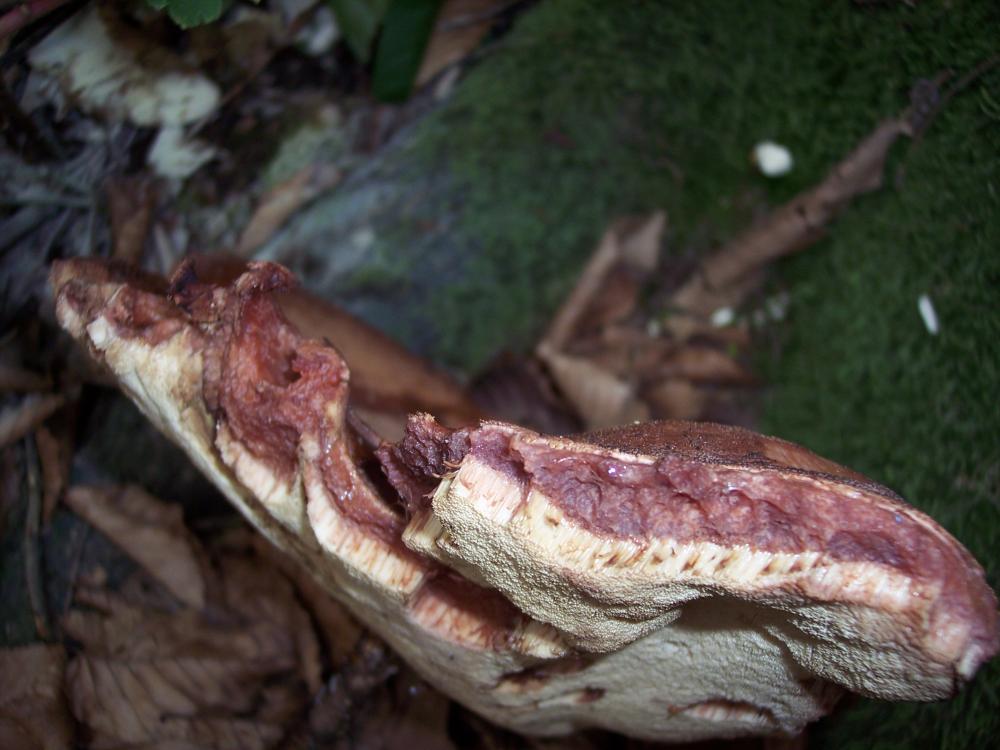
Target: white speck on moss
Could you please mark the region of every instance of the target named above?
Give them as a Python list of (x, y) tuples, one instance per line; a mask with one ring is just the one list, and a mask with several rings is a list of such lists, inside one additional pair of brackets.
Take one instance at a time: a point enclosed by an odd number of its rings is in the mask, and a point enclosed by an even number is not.
[(790, 151), (784, 146), (771, 141), (762, 141), (753, 148), (753, 160), (762, 174), (768, 177), (778, 177), (788, 173), (792, 169), (794, 162)]
[(932, 335), (937, 335), (940, 330), (939, 321), (934, 306), (928, 294), (921, 294), (918, 298), (918, 309), (924, 324), (928, 332)]

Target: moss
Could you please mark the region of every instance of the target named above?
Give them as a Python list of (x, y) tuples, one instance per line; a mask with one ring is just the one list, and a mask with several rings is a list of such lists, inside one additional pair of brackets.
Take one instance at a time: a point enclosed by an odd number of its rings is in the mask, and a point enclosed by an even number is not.
[[(998, 10), (986, 3), (930, 3), (861, 7), (853, 3), (775, 2), (764, 12), (756, 4), (730, 0), (710, 5), (648, 2), (608, 3), (597, 0), (551, 0), (528, 12), (488, 58), (461, 84), (449, 105), (426, 123), (418, 148), (429, 165), (444, 165), (461, 185), (464, 204), (458, 229), (475, 249), (468, 281), (436, 296), (436, 319), (453, 321), (443, 327), (435, 354), (453, 366), (474, 370), (500, 348), (527, 346), (565, 293), (606, 223), (619, 214), (666, 207), (670, 214), (673, 253), (703, 252), (746, 223), (759, 194), (771, 202), (783, 201), (818, 179), (881, 118), (900, 111), (914, 82), (945, 68), (967, 69), (992, 52)], [(784, 180), (768, 181), (756, 174), (748, 158), (754, 142), (772, 137), (792, 148), (797, 168)]]
[[(859, 203), (838, 225), (827, 242), (785, 265), (782, 280), (792, 291), (792, 305), (781, 356), (765, 364), (765, 376), (773, 385), (763, 427), (867, 473), (890, 486), (941, 522), (984, 564), (992, 587), (1000, 588), (1000, 379), (1000, 318), (997, 314), (1000, 284), (1000, 124), (985, 103), (1000, 90), (1000, 74), (992, 74), (949, 105), (921, 145), (896, 157), (905, 177), (899, 187)], [(929, 706), (864, 704), (825, 725), (819, 735), (828, 747), (976, 747), (1000, 735), (1000, 667), (992, 665), (955, 701)], [(918, 315), (917, 298), (928, 293), (940, 320), (940, 335), (930, 336)]]

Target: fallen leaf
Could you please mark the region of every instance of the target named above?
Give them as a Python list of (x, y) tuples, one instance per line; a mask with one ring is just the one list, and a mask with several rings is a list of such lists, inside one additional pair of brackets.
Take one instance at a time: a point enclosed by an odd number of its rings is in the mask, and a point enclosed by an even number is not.
[[(540, 345), (555, 351), (563, 351), (582, 328), (595, 328), (628, 315), (634, 307), (641, 278), (635, 278), (631, 284), (623, 284), (626, 275), (619, 276), (617, 298), (613, 301), (604, 301), (608, 277), (617, 266), (631, 267), (639, 274), (650, 271), (656, 265), (661, 237), (665, 227), (666, 215), (661, 211), (641, 219), (629, 218), (618, 220), (606, 231), (569, 296), (557, 312)], [(597, 304), (597, 312), (592, 312)]]
[(561, 392), (574, 407), (589, 430), (626, 424), (637, 420), (641, 421), (649, 418), (649, 411), (646, 405), (638, 398), (632, 385), (586, 359), (560, 353), (543, 344), (537, 351), (538, 357), (546, 366)]
[(695, 383), (716, 383), (740, 385), (748, 385), (754, 382), (754, 376), (736, 360), (716, 347), (687, 344), (676, 349), (662, 363), (658, 369), (658, 373), (661, 377), (685, 379)]
[(304, 167), (291, 177), (276, 185), (263, 195), (237, 243), (235, 250), (236, 255), (246, 258), (251, 256), (253, 252), (267, 242), (273, 235), (295, 212), (324, 191), (330, 189), (340, 181), (341, 173), (339, 169), (326, 164), (312, 164)]
[(89, 608), (72, 610), (63, 622), (66, 634), (81, 644), (81, 652), (70, 661), (66, 674), (66, 690), (73, 715), (89, 730), (92, 748), (172, 742), (204, 747), (261, 750), (275, 746), (291, 716), (302, 709), (306, 698), (302, 685), (280, 679), (296, 669), (296, 656), (288, 637), (275, 623), (261, 622), (244, 623), (222, 614), (210, 618), (191, 609), (163, 612), (136, 607), (105, 590), (80, 589), (76, 600)]
[[(257, 554), (255, 537), (242, 528), (218, 538), (208, 550), (179, 523), (180, 511), (131, 487), (108, 493), (86, 506), (99, 509), (102, 527), (137, 523), (132, 550), (124, 546), (121, 534), (112, 537), (145, 566), (114, 593), (96, 579), (93, 585), (77, 580), (75, 607), (63, 619), (64, 632), (81, 647), (66, 669), (66, 690), (73, 715), (86, 727), (92, 748), (131, 746), (273, 749), (305, 716), (309, 697), (321, 688), (322, 655), (310, 616), (302, 607), (291, 581)], [(170, 544), (191, 568), (195, 560), (212, 559), (203, 569), (211, 597), (200, 608), (176, 599), (164, 589), (148, 587), (150, 556), (135, 553), (139, 542), (163, 548), (164, 541), (146, 533), (150, 525), (166, 525)], [(77, 504), (95, 495), (74, 487), (69, 494)]]
[(251, 544), (258, 555), (279, 570), (291, 581), (304, 605), (317, 624), (319, 633), (324, 643), (329, 660), (334, 671), (338, 671), (357, 650), (366, 634), (365, 628), (300, 565), (293, 561), (287, 554), (259, 535), (253, 533)]
[(62, 645), (34, 644), (17, 648), (0, 650), (0, 747), (21, 750), (61, 750), (71, 747), (73, 736), (73, 725), (67, 709), (63, 692), (63, 684), (66, 656)]
[(478, 404), (494, 418), (531, 428), (544, 434), (558, 435), (579, 432), (580, 424), (569, 404), (557, 394), (538, 360), (510, 355), (504, 355), (489, 367), (485, 373), (472, 385), (472, 394)]
[(351, 735), (351, 747), (362, 748), (382, 748), (386, 750), (408, 750), (415, 747), (425, 750), (453, 750), (456, 746), (449, 737), (447, 727), (450, 700), (431, 688), (414, 674), (406, 670), (368, 700), (365, 712), (353, 723)]
[[(349, 747), (366, 747), (370, 745), (353, 742), (358, 729), (364, 726), (373, 714), (372, 708), (376, 695), (389, 679), (399, 671), (398, 662), (381, 641), (367, 634), (359, 643), (350, 657), (330, 679), (324, 688), (316, 697), (308, 718), (309, 732), (315, 742), (322, 746), (333, 741), (350, 739)], [(391, 721), (391, 718), (380, 715), (379, 720)]]
[(177, 598), (192, 607), (200, 609), (206, 604), (205, 561), (201, 546), (184, 525), (180, 506), (161, 503), (138, 487), (103, 488), (75, 485), (66, 492), (65, 502), (75, 512), (113, 541)]
[(447, 67), (463, 59), (476, 48), (489, 31), (495, 18), (508, 7), (514, 4), (514, 0), (446, 0), (439, 12), (416, 78), (416, 86), (422, 86)]

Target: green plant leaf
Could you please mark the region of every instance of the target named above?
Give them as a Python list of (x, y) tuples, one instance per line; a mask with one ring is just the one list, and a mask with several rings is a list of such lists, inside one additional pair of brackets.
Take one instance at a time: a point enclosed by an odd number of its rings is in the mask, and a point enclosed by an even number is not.
[(418, 71), (441, 4), (441, 0), (392, 0), (384, 19), (383, 29), (377, 48), (373, 76), (373, 93), (380, 99), (387, 101), (400, 101), (405, 99), (409, 94)]
[(147, 0), (148, 4), (158, 10), (166, 10), (171, 19), (175, 21), (181, 28), (187, 28), (212, 22), (219, 18), (223, 9), (223, 0)]
[(338, 26), (353, 54), (363, 63), (367, 63), (371, 56), (372, 43), (389, 4), (389, 0), (327, 0), (335, 16)]

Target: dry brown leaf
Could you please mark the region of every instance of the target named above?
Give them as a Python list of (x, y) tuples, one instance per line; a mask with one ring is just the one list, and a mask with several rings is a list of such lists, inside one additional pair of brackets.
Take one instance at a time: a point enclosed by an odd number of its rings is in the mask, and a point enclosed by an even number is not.
[(147, 236), (149, 232), (155, 200), (155, 194), (152, 184), (148, 178), (119, 176), (109, 180), (106, 187), (110, 215), (114, 257), (129, 262), (138, 262), (143, 253)]
[(447, 0), (440, 10), (414, 85), (422, 86), (447, 67), (461, 60), (476, 47), (488, 32), (495, 17), (507, 7), (514, 4), (514, 0)]
[(141, 587), (124, 586), (119, 595), (102, 588), (78, 587), (76, 602), (83, 607), (70, 611), (63, 623), (66, 634), (81, 644), (81, 651), (67, 667), (67, 689), (73, 713), (89, 730), (94, 748), (140, 745), (233, 748), (272, 748), (303, 715), (310, 695), (320, 687), (321, 656), (310, 618), (299, 604), (291, 582), (252, 553), (249, 534), (222, 542), (211, 590), (217, 594), (202, 611), (151, 598)]
[(60, 645), (35, 644), (18, 648), (0, 650), (0, 747), (21, 750), (60, 750), (70, 747), (73, 739), (73, 728), (62, 691), (65, 666), (65, 649)]
[(537, 351), (539, 359), (545, 364), (558, 387), (583, 420), (589, 430), (626, 424), (638, 420), (649, 419), (649, 409), (637, 396), (634, 389), (630, 384), (586, 359), (556, 352), (543, 344)]
[[(665, 227), (666, 217), (662, 211), (641, 219), (627, 218), (617, 221), (606, 231), (569, 296), (557, 312), (541, 344), (553, 351), (564, 351), (584, 327), (595, 328), (628, 315), (634, 307), (641, 278), (633, 278), (631, 285), (623, 283), (628, 276), (620, 275), (614, 301), (601, 301), (609, 294), (606, 286), (609, 276), (617, 266), (631, 267), (639, 277), (644, 272), (649, 272), (656, 264), (661, 237)], [(594, 313), (595, 304), (600, 312)]]
[(555, 392), (551, 380), (545, 373), (540, 362), (532, 358), (503, 355), (472, 385), (472, 391), (477, 403), (494, 418), (528, 427), (542, 433), (552, 435), (571, 434), (579, 431), (580, 425), (570, 405)]
[(34, 429), (66, 403), (66, 397), (61, 394), (33, 394), (24, 398), (15, 404), (4, 408), (0, 413), (0, 448), (12, 444)]
[(185, 527), (180, 506), (161, 503), (138, 487), (102, 488), (75, 485), (66, 492), (65, 503), (76, 513), (107, 536), (183, 603), (200, 610), (206, 603), (205, 561), (201, 546)]
[(913, 130), (904, 117), (885, 120), (831, 171), (822, 182), (771, 213), (766, 219), (739, 235), (717, 252), (706, 259), (688, 281), (672, 295), (671, 307), (696, 318), (704, 318), (720, 306), (722, 299), (731, 306), (743, 299), (740, 291), (726, 298), (720, 296), (768, 263), (782, 256), (807, 247), (822, 236), (828, 223), (855, 197), (879, 188), (883, 183), (883, 168), (889, 149), (901, 135), (909, 135)]
[(695, 383), (713, 383), (743, 385), (752, 384), (755, 380), (752, 374), (732, 357), (715, 347), (687, 344), (676, 349), (660, 365), (658, 374), (663, 377), (685, 379)]
[(256, 627), (263, 623), (269, 623), (275, 630), (275, 638), (296, 654), (299, 675), (311, 694), (315, 694), (322, 685), (322, 656), (319, 642), (308, 613), (302, 608), (291, 580), (276, 569), (261, 570), (266, 559), (255, 553), (254, 535), (248, 530), (244, 530), (244, 536), (239, 553), (228, 545), (227, 552), (220, 560), (221, 588), (220, 599), (227, 611), (238, 617), (246, 624)]
[(322, 192), (336, 185), (341, 179), (340, 169), (324, 164), (313, 164), (304, 167), (289, 178), (276, 185), (263, 195), (238, 241), (234, 253), (243, 258), (249, 258), (254, 251), (267, 242), (274, 234), (292, 215)]
[(116, 598), (108, 592), (83, 592), (79, 598), (97, 612), (72, 611), (63, 624), (68, 635), (81, 643), (84, 649), (67, 666), (67, 691), (74, 716), (90, 730), (92, 748), (174, 741), (219, 748), (265, 748), (273, 746), (283, 734), (282, 725), (258, 718), (265, 701), (265, 680), (294, 669), (294, 657), (274, 645), (272, 632), (260, 633), (258, 627), (245, 628), (213, 622), (191, 610), (169, 613), (144, 611)]
[(654, 377), (662, 363), (670, 356), (677, 346), (673, 341), (663, 337), (651, 335), (635, 326), (623, 325), (612, 325), (604, 328), (599, 336), (575, 342), (568, 353), (588, 359), (603, 369), (632, 381), (641, 382)]

